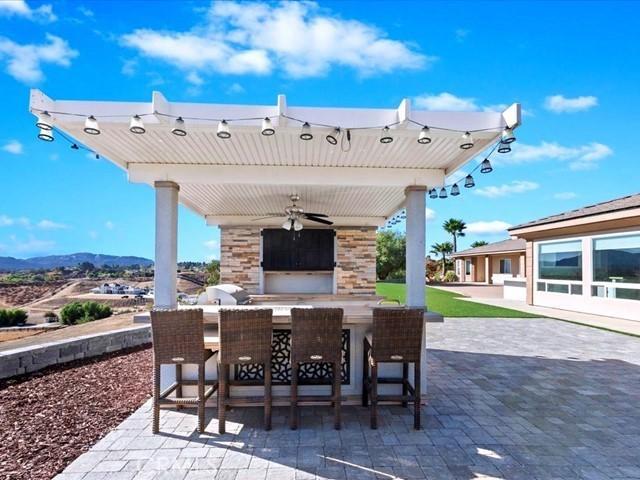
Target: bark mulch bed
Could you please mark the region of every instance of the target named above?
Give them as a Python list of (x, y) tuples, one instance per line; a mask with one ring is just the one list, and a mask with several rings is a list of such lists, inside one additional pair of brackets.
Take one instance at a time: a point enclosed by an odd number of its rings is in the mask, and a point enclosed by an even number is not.
[(53, 477), (125, 419), (152, 395), (152, 350), (148, 345), (120, 351), (89, 359), (76, 361), (51, 367), (35, 373), (0, 381), (0, 479), (23, 480), (48, 479)]

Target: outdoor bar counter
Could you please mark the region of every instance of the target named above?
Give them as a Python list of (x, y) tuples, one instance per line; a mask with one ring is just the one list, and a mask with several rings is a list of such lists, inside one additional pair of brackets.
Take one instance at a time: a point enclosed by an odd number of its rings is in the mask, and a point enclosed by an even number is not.
[[(276, 302), (262, 301), (258, 304), (239, 306), (198, 305), (178, 307), (186, 309), (200, 308), (204, 311), (205, 334), (205, 348), (216, 349), (218, 345), (217, 326), (220, 308), (247, 309), (269, 308), (273, 310), (273, 322), (272, 369), (274, 402), (283, 404), (288, 401), (290, 377), (289, 358), (290, 325), (291, 321), (290, 312), (292, 308), (335, 307), (344, 309), (343, 326), (343, 351), (342, 374), (343, 379), (342, 394), (347, 403), (359, 403), (362, 385), (363, 345), (364, 336), (370, 331), (372, 323), (372, 312), (374, 307), (394, 307), (394, 305), (379, 305), (370, 301), (340, 301), (316, 298), (287, 302)], [(328, 378), (329, 368), (323, 364), (302, 365), (300, 372), (300, 392), (304, 395), (312, 395), (324, 392), (328, 387), (322, 384)], [(234, 367), (230, 374), (237, 380), (262, 380), (262, 368), (250, 366)], [(260, 396), (263, 387), (245, 386), (232, 387), (231, 395)], [(397, 377), (401, 375), (401, 364), (382, 364), (380, 370), (379, 376), (392, 376)], [(428, 380), (426, 376), (426, 343), (423, 337), (423, 349), (421, 367), (422, 378), (421, 383), (422, 395), (426, 394)], [(162, 387), (171, 383), (174, 379), (174, 367), (169, 365), (162, 367)], [(425, 312), (425, 337), (430, 322), (443, 322), (443, 316), (434, 312)], [(215, 355), (207, 362), (206, 378), (216, 378), (217, 371)], [(185, 378), (196, 379), (196, 367), (185, 366), (183, 372)], [(150, 321), (149, 311), (134, 316), (135, 322), (146, 323)], [(384, 393), (399, 388), (392, 385), (380, 385), (380, 392)], [(413, 374), (411, 366), (410, 379)]]

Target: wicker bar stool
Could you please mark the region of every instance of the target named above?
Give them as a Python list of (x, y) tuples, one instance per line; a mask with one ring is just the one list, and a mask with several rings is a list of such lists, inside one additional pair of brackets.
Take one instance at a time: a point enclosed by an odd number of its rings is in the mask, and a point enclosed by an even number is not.
[(271, 430), (272, 389), (271, 360), (272, 338), (272, 309), (253, 309), (249, 310), (233, 309), (220, 309), (219, 320), (220, 349), (218, 357), (219, 369), (218, 417), (220, 434), (225, 433), (226, 406), (245, 405), (252, 400), (247, 398), (230, 398), (230, 385), (248, 385), (252, 383), (244, 381), (230, 381), (229, 376), (230, 364), (261, 364), (264, 368), (264, 429)]
[[(420, 429), (420, 412), (421, 400), (420, 371), (422, 340), (424, 325), (424, 310), (417, 308), (373, 308), (373, 324), (372, 339), (364, 338), (362, 405), (367, 407), (371, 396), (371, 429), (377, 429), (377, 406), (379, 401), (400, 401), (405, 408), (410, 401), (414, 403), (414, 429)], [(402, 378), (378, 378), (378, 363), (388, 363), (403, 363)], [(378, 395), (378, 384), (402, 384), (402, 395)], [(414, 380), (413, 385), (408, 381), (409, 363), (414, 363)]]
[[(299, 401), (308, 402), (315, 402), (328, 401), (334, 406), (334, 423), (335, 429), (341, 429), (341, 396), (342, 328), (343, 310), (338, 308), (292, 308), (291, 313), (292, 324), (291, 335), (291, 392), (290, 425), (291, 429), (296, 429), (298, 425), (298, 405)], [(299, 369), (300, 363), (318, 363), (321, 362), (330, 363), (332, 368), (332, 387), (330, 396), (298, 396)]]
[[(177, 408), (184, 406), (197, 406), (199, 431), (204, 433), (205, 423), (205, 404), (207, 400), (218, 388), (218, 381), (205, 382), (205, 362), (216, 353), (205, 349), (204, 337), (203, 312), (200, 308), (192, 310), (151, 310), (151, 320), (154, 364), (153, 405), (153, 422), (152, 429), (153, 433), (159, 433), (159, 415), (161, 406), (171, 405)], [(160, 392), (160, 371), (163, 364), (174, 364), (176, 369), (176, 381), (164, 390)], [(182, 379), (182, 368), (183, 364), (194, 364), (198, 366), (198, 379), (193, 381)], [(183, 397), (183, 386), (197, 386), (197, 397)], [(176, 396), (169, 397), (174, 391)]]

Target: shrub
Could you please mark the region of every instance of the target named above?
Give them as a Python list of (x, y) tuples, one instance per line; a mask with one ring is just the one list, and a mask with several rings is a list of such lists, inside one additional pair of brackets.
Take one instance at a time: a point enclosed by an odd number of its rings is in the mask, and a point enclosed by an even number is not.
[(50, 323), (59, 321), (58, 320), (58, 316), (55, 312), (51, 311), (47, 311), (43, 315), (46, 321)]
[(457, 282), (458, 280), (457, 276), (454, 271), (450, 270), (451, 271), (447, 271), (444, 277), (443, 281), (446, 282)]
[(107, 305), (92, 301), (87, 302), (73, 302), (64, 306), (60, 312), (60, 320), (62, 324), (69, 325), (73, 325), (79, 323), (84, 323), (108, 317), (112, 315), (112, 309)]
[(0, 309), (0, 327), (9, 327), (21, 325), (25, 323), (28, 317), (28, 313), (24, 310), (20, 309)]

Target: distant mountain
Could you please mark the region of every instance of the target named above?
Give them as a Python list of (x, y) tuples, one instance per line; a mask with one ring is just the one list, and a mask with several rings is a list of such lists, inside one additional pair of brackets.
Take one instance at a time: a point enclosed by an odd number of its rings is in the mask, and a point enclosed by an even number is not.
[(60, 267), (74, 267), (83, 262), (88, 262), (97, 267), (108, 265), (111, 266), (130, 266), (134, 265), (149, 266), (153, 266), (153, 261), (147, 258), (132, 256), (121, 256), (87, 253), (75, 253), (66, 255), (56, 255), (19, 259), (12, 257), (0, 257), (0, 271), (32, 270), (37, 269), (50, 269)]

